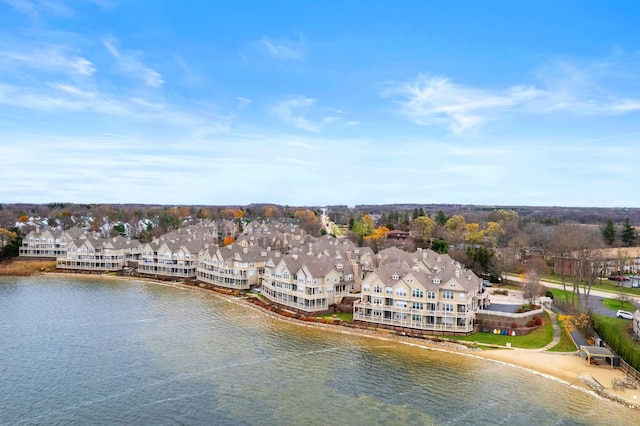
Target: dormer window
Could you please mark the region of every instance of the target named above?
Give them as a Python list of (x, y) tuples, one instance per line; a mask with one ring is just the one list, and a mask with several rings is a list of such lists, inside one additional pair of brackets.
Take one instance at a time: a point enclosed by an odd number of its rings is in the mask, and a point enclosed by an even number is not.
[(397, 274), (393, 274), (392, 277), (393, 280), (399, 280), (399, 276)]
[(435, 284), (440, 284), (441, 280), (438, 278), (434, 278), (432, 282)]

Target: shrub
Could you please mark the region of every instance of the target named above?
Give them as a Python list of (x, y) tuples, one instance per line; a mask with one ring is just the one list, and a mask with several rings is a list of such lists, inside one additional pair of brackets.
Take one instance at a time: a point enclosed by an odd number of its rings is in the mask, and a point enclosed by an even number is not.
[(511, 323), (511, 328), (513, 329), (517, 329), (518, 327), (518, 323), (514, 321), (514, 322)]
[(536, 326), (538, 326), (542, 325), (543, 321), (541, 316), (539, 315), (535, 315), (537, 316), (534, 316), (533, 320)]
[(547, 290), (545, 294), (545, 297), (550, 297), (553, 301), (554, 297), (553, 293), (549, 290)]
[(536, 325), (534, 320), (529, 320), (526, 325), (527, 327), (531, 327), (530, 328), (535, 326)]

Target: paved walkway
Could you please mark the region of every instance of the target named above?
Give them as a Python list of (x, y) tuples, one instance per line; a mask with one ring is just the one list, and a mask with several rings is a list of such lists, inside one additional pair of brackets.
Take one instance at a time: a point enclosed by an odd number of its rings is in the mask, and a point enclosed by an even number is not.
[(561, 335), (560, 327), (557, 321), (557, 314), (549, 309), (547, 308), (543, 308), (549, 315), (552, 321), (554, 337), (553, 337), (552, 341), (543, 347), (538, 349), (532, 349), (536, 351), (541, 352), (548, 350), (553, 347), (559, 343)]

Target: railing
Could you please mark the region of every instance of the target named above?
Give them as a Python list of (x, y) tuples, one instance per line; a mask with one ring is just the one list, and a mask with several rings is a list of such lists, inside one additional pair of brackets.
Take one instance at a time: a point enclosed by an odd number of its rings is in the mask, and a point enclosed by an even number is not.
[(356, 302), (354, 304), (354, 309), (369, 309), (404, 314), (411, 314), (442, 317), (453, 318), (473, 318), (475, 313), (471, 311), (462, 312), (460, 311), (435, 310), (408, 308), (410, 307), (403, 308), (386, 305), (363, 302)]
[(620, 368), (625, 374), (628, 377), (636, 382), (640, 382), (640, 371), (637, 370), (621, 358), (620, 359)]
[(522, 313), (511, 313), (498, 311), (494, 311), (486, 309), (482, 309), (477, 311), (477, 313), (483, 313), (489, 315), (504, 317), (513, 318), (524, 318), (534, 314), (542, 314), (544, 310), (542, 308)]
[[(409, 328), (427, 331), (440, 331), (463, 332), (468, 332), (473, 331), (473, 324), (462, 325), (441, 323), (428, 323), (416, 321), (391, 318), (386, 318), (370, 314), (368, 315), (361, 312), (354, 312), (353, 319), (379, 324)], [(440, 319), (443, 317), (436, 317), (436, 319)]]

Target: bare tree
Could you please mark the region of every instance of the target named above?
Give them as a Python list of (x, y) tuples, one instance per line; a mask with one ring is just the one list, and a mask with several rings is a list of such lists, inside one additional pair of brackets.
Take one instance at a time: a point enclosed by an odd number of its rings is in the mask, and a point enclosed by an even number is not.
[(627, 294), (622, 292), (618, 294), (619, 295), (615, 298), (620, 302), (620, 309), (624, 309), (626, 304), (632, 300), (630, 296)]
[(567, 279), (572, 276), (573, 263), (571, 255), (576, 246), (577, 237), (579, 233), (577, 225), (573, 224), (563, 223), (554, 228), (550, 237), (548, 246), (555, 259), (555, 266), (554, 271), (556, 275), (560, 277), (563, 286), (566, 302), (574, 306), (575, 302), (574, 296), (577, 294), (577, 288), (573, 286), (572, 291), (567, 291)]
[[(582, 288), (586, 306), (588, 306), (588, 299), (592, 287), (596, 282), (604, 260), (601, 253), (602, 239), (598, 229), (577, 224), (563, 223), (555, 227), (550, 239), (549, 247), (555, 258), (555, 274), (560, 277), (566, 294), (566, 302), (574, 305), (579, 300), (580, 290)], [(567, 290), (567, 284), (571, 285), (570, 291)]]
[(525, 280), (523, 284), (525, 297), (529, 299), (529, 304), (533, 307), (536, 299), (540, 294), (543, 288), (540, 283), (540, 277), (546, 273), (546, 264), (542, 258), (534, 258), (529, 261), (525, 274)]

